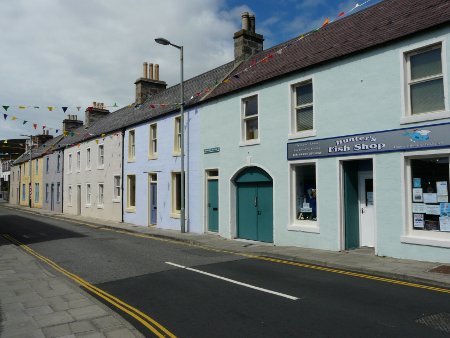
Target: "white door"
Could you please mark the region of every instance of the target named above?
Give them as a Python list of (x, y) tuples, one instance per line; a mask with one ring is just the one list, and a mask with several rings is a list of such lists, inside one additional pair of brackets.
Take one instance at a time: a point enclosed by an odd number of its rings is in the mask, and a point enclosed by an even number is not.
[(358, 175), (359, 180), (358, 184), (359, 196), (359, 216), (360, 232), (360, 247), (374, 247), (375, 243), (375, 233), (374, 210), (373, 176), (373, 172), (368, 172), (359, 172)]

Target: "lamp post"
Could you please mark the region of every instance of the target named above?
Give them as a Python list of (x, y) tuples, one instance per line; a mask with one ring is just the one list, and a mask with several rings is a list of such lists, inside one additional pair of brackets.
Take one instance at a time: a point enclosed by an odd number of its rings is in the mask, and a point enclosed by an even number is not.
[(162, 45), (169, 45), (174, 47), (180, 50), (180, 120), (181, 138), (180, 142), (181, 160), (181, 202), (180, 209), (181, 217), (180, 221), (181, 233), (186, 233), (185, 218), (185, 181), (184, 158), (185, 154), (184, 137), (184, 83), (183, 75), (184, 77), (183, 64), (183, 46), (179, 46), (171, 43), (169, 40), (162, 38), (156, 38), (155, 42)]
[(29, 157), (29, 187), (28, 191), (29, 199), (29, 206), (31, 209), (32, 205), (32, 198), (31, 193), (32, 185), (32, 181), (31, 176), (32, 178), (32, 168), (31, 170), (32, 162), (32, 135), (25, 135), (21, 134), (21, 136), (29, 137), (30, 138), (29, 151), (30, 152)]

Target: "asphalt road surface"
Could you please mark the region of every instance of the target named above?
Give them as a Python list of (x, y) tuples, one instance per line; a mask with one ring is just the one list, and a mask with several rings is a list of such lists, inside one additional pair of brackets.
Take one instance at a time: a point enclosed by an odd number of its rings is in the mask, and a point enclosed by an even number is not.
[[(449, 337), (450, 331), (450, 294), (316, 270), (253, 259), (222, 252), (216, 252), (185, 244), (138, 237), (105, 229), (98, 229), (53, 218), (39, 216), (0, 207), (0, 234), (6, 234), (27, 245), (36, 252), (150, 317), (177, 337), (428, 337)], [(105, 303), (128, 320), (147, 337), (155, 336), (152, 332), (133, 317), (109, 303)], [(104, 302), (100, 296), (91, 293)]]

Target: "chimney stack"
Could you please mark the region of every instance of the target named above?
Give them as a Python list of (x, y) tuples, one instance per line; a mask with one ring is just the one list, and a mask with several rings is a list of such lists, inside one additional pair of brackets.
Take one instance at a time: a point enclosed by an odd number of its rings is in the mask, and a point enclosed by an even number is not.
[(63, 132), (69, 132), (74, 130), (83, 125), (83, 121), (77, 119), (77, 115), (68, 115), (67, 119), (64, 119), (63, 122)]
[(104, 103), (101, 103), (93, 102), (92, 106), (87, 108), (85, 112), (85, 127), (89, 127), (98, 120), (104, 117), (108, 114), (109, 114), (109, 110), (105, 109)]
[(44, 130), (41, 135), (32, 136), (32, 141), (33, 145), (35, 148), (39, 147), (43, 144), (49, 140), (53, 138), (53, 135), (49, 135), (48, 131), (46, 130)]
[[(144, 73), (144, 77), (140, 78), (135, 81), (136, 89), (136, 93), (135, 104), (139, 105), (145, 102), (148, 97), (164, 90), (165, 90), (167, 85), (166, 82), (159, 80), (159, 65), (151, 63), (144, 62), (144, 66), (145, 68)], [(148, 66), (148, 72), (147, 69), (147, 64)]]
[(242, 29), (234, 34), (234, 50), (235, 62), (240, 62), (247, 59), (263, 50), (263, 43), (264, 39), (262, 35), (255, 33), (255, 15), (250, 15), (247, 11), (242, 14)]

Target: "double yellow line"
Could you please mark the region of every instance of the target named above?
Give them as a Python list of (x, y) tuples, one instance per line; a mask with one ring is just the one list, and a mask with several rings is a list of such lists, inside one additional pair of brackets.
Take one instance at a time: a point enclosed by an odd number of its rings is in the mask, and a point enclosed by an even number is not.
[(7, 234), (2, 234), (3, 237), (13, 243), (18, 245), (25, 251), (42, 261), (71, 279), (83, 287), (129, 315), (135, 319), (147, 328), (158, 337), (168, 337), (175, 338), (176, 336), (163, 326), (153, 319), (144, 313), (128, 304), (91, 284), (80, 277), (66, 270), (51, 260), (41, 255), (16, 239)]

